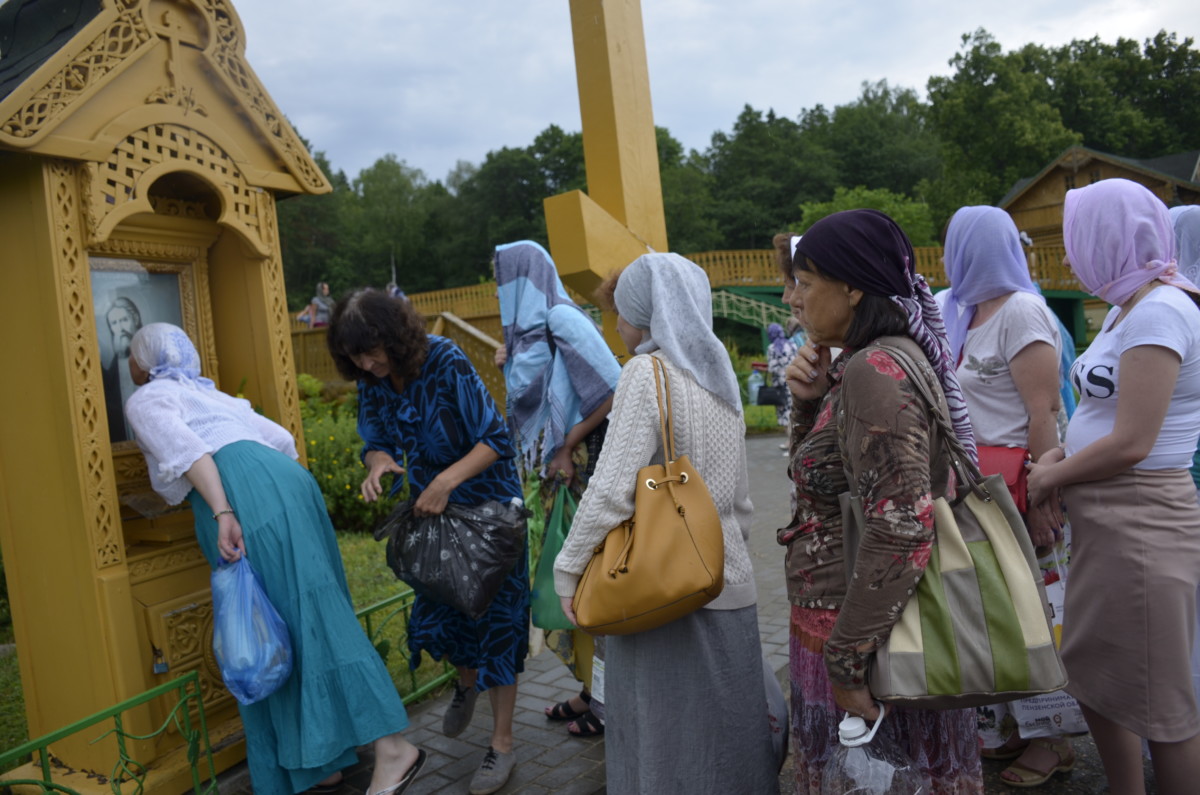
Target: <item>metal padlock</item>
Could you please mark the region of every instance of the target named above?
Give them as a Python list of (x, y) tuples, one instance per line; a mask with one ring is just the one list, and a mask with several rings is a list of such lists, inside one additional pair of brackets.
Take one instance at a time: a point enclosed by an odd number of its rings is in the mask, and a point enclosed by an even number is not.
[(169, 665), (165, 659), (164, 655), (161, 649), (152, 646), (153, 654), (153, 664), (152, 669), (154, 674), (166, 674), (169, 670)]

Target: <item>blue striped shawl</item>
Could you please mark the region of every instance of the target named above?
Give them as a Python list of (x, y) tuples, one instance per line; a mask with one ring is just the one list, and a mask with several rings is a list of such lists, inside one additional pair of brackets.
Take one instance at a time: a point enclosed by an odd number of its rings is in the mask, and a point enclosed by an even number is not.
[(522, 241), (496, 247), (495, 267), (505, 346), (508, 356), (504, 371), (507, 390), (506, 410), (509, 427), (527, 466), (547, 463), (561, 447), (569, 430), (601, 405), (613, 394), (621, 370), (594, 321), (568, 297), (550, 255), (537, 243)]

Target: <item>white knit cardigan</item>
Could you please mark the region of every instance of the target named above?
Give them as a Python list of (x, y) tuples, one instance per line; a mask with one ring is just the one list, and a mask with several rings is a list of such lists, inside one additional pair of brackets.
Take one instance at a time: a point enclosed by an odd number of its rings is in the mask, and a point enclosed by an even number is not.
[(710, 609), (739, 609), (756, 603), (756, 591), (752, 567), (746, 546), (754, 508), (749, 498), (743, 417), (725, 401), (700, 386), (688, 373), (677, 368), (659, 352), (634, 357), (625, 365), (617, 386), (607, 432), (597, 466), (577, 509), (569, 534), (555, 562), (555, 585), (558, 596), (573, 597), (579, 579), (596, 547), (609, 531), (634, 514), (636, 476), (640, 467), (663, 461), (659, 416), (651, 354), (665, 364), (670, 381), (676, 455), (687, 455), (709, 489), (721, 521), (725, 547), (724, 592), (706, 607)]

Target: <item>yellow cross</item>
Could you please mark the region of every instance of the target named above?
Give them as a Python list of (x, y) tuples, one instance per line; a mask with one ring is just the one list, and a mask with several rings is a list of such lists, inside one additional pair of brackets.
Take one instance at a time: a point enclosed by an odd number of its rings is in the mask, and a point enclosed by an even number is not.
[[(668, 250), (640, 0), (571, 0), (570, 5), (581, 115), (588, 193), (574, 191), (545, 199), (544, 204), (551, 253), (566, 284), (588, 297), (603, 278), (650, 250)], [(615, 331), (615, 318), (605, 315), (605, 335), (613, 349), (624, 352)]]

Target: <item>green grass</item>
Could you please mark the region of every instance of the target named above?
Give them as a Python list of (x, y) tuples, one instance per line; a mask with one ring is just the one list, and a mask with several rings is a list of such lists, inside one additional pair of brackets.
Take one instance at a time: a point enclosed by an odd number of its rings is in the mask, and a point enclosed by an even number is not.
[(0, 749), (7, 750), (23, 744), (29, 739), (24, 709), (24, 702), (18, 666), (18, 659), (15, 651), (0, 657), (0, 688), (6, 695), (0, 702)]

